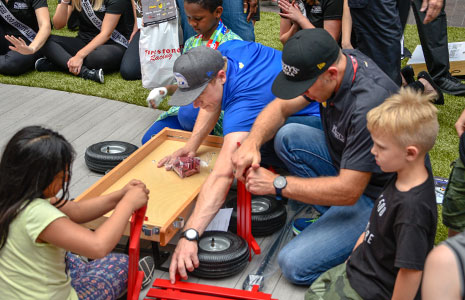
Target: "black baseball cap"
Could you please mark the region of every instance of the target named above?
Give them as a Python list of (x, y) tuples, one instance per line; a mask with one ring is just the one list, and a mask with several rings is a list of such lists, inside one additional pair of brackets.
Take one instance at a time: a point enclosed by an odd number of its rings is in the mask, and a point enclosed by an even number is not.
[(282, 70), (275, 79), (272, 86), (272, 92), (276, 97), (284, 99), (292, 99), (302, 94), (313, 85), (317, 78), (329, 68), (338, 58), (340, 51), (340, 47), (330, 34), (326, 30), (320, 28), (306, 29), (298, 31), (295, 35), (290, 38), (284, 46), (282, 56)]
[(210, 82), (224, 66), (224, 62), (222, 54), (217, 50), (204, 46), (200, 46), (194, 48), (177, 58), (174, 64), (173, 71), (178, 87), (176, 91), (171, 97), (169, 101), (169, 105), (183, 106), (191, 103), (198, 98)]

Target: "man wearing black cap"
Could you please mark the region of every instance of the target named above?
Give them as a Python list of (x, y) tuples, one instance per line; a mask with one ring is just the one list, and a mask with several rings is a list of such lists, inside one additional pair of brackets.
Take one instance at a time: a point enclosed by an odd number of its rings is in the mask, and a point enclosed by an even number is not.
[[(183, 147), (160, 161), (157, 167), (162, 167), (166, 162), (170, 163), (178, 156), (194, 156), (203, 139), (209, 134), (216, 123), (222, 110), (224, 110), (223, 127), (224, 141), (214, 167), (201, 189), (199, 193), (194, 211), (184, 227), (184, 231), (171, 260), (170, 271), (170, 279), (174, 282), (177, 271), (183, 279), (187, 278), (186, 269), (191, 271), (198, 266), (197, 247), (198, 238), (208, 225), (224, 202), (227, 193), (234, 178), (231, 157), (237, 146), (247, 135), (256, 117), (268, 103), (276, 98), (270, 88), (274, 79), (281, 70), (281, 52), (256, 43), (234, 40), (221, 44), (217, 50), (203, 46), (194, 48), (176, 60), (173, 69), (178, 88), (170, 99), (170, 104), (180, 106), (192, 103), (194, 107), (201, 107), (191, 137)], [(296, 111), (290, 122), (298, 122), (321, 128), (318, 105), (314, 103)]]
[[(245, 181), (249, 191), (254, 194), (281, 194), (290, 199), (313, 205), (322, 214), (318, 220), (306, 228), (281, 250), (278, 259), (283, 275), (295, 284), (310, 285), (322, 272), (343, 262), (349, 256), (356, 241), (366, 226), (373, 204), (390, 175), (382, 172), (376, 164), (374, 157), (370, 152), (373, 143), (366, 127), (366, 113), (398, 90), (397, 85), (366, 56), (357, 50), (341, 50), (335, 41), (324, 29), (309, 29), (300, 31), (283, 47), (283, 70), (274, 81), (272, 91), (278, 98), (271, 103), (260, 113), (248, 136), (232, 157), (236, 178)], [(288, 116), (307, 105), (309, 100), (320, 102), (320, 113), (322, 120), (323, 130), (299, 124), (283, 124)], [(276, 175), (260, 167), (260, 146), (273, 137), (275, 152), (292, 176)]]

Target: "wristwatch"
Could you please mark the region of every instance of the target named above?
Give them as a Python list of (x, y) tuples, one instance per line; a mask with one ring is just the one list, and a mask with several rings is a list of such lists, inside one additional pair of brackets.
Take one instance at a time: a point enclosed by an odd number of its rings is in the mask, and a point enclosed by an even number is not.
[(190, 241), (197, 241), (197, 243), (199, 239), (199, 235), (198, 231), (192, 228), (186, 230), (181, 234), (181, 238), (185, 238)]
[(274, 179), (273, 183), (276, 193), (276, 199), (278, 200), (282, 200), (282, 191), (287, 185), (287, 181), (285, 176), (278, 176)]

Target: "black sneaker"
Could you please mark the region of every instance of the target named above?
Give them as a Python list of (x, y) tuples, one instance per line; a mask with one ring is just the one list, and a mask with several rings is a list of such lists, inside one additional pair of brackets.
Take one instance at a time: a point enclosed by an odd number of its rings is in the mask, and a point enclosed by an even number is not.
[(143, 272), (144, 276), (141, 289), (143, 289), (152, 283), (152, 278), (154, 274), (155, 268), (155, 264), (153, 258), (150, 256), (146, 256), (139, 260), (138, 267), (139, 265), (139, 270)]
[(89, 69), (82, 72), (81, 77), (88, 80), (92, 80), (98, 83), (104, 84), (104, 76), (103, 69), (97, 69), (99, 70), (93, 69)]
[(59, 70), (57, 66), (55, 65), (49, 60), (45, 57), (43, 57), (38, 59), (37, 59), (35, 63), (35, 70), (39, 71), (37, 72), (42, 72), (57, 71)]
[(440, 88), (443, 92), (448, 94), (455, 95), (464, 95), (465, 93), (465, 84), (464, 84), (458, 79), (454, 77), (449, 73), (445, 76), (441, 77), (434, 80), (435, 82)]

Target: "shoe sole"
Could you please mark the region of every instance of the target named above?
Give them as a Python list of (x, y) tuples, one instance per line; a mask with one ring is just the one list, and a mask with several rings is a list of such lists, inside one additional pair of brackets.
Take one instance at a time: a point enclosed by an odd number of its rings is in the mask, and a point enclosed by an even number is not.
[(46, 60), (46, 58), (44, 57), (42, 57), (38, 59), (35, 61), (34, 67), (36, 71), (41, 72), (43, 71), (38, 70), (38, 63), (39, 65), (41, 61)]

